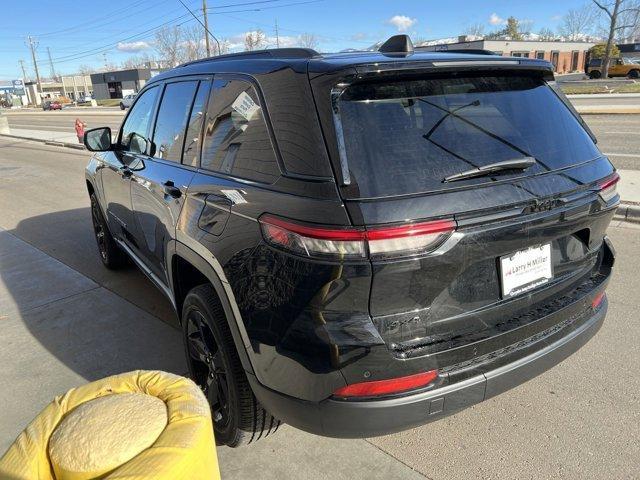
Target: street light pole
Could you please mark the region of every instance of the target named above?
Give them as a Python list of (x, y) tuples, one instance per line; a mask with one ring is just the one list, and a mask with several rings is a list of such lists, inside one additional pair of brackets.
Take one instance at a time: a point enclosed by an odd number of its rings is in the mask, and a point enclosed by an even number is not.
[(202, 3), (203, 14), (204, 20), (204, 28), (206, 51), (207, 57), (211, 57), (211, 52), (209, 36), (207, 7), (207, 3), (206, 0), (203, 0)]

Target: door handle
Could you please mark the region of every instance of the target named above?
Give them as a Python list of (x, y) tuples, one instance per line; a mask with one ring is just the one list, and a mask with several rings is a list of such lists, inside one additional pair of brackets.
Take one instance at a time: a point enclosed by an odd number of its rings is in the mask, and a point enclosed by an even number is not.
[(182, 194), (181, 190), (177, 187), (175, 186), (173, 181), (169, 180), (164, 183), (163, 184), (163, 189), (165, 194), (173, 198), (179, 198)]

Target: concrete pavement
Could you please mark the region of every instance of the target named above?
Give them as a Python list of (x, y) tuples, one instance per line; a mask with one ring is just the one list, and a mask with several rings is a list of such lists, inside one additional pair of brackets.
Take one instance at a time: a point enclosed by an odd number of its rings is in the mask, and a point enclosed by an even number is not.
[[(610, 311), (604, 327), (590, 343), (560, 365), (528, 383), (455, 416), (399, 434), (365, 440), (335, 440), (312, 436), (289, 427), (248, 449), (219, 448), (219, 459), (224, 479), (337, 479), (565, 478), (569, 479), (632, 478), (639, 472), (640, 375), (638, 371), (640, 335), (640, 299), (632, 293), (640, 289), (637, 254), (640, 249), (640, 228), (616, 222), (609, 231), (618, 252), (617, 270), (609, 289)], [(31, 142), (0, 139), (0, 171), (3, 181), (0, 195), (0, 265), (0, 406), (0, 453), (15, 435), (53, 396), (79, 384), (110, 373), (137, 368), (162, 368), (180, 373), (185, 372), (180, 335), (167, 302), (134, 267), (115, 274), (102, 268), (92, 234), (83, 173), (88, 154)]]

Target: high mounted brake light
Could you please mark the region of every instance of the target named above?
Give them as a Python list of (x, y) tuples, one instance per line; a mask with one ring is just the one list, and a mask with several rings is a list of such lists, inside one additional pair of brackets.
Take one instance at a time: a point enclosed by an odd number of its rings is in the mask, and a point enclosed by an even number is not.
[(332, 256), (348, 259), (365, 258), (369, 255), (373, 257), (402, 256), (424, 252), (434, 247), (455, 230), (457, 224), (452, 220), (441, 220), (385, 227), (366, 228), (312, 226), (293, 222), (270, 215), (265, 215), (259, 218), (264, 238), (270, 244), (287, 249), (303, 256)]
[(395, 394), (404, 392), (427, 386), (433, 382), (438, 376), (438, 370), (433, 370), (413, 375), (385, 380), (365, 382), (349, 385), (340, 388), (334, 392), (334, 396), (343, 398), (366, 397)]
[(619, 173), (614, 173), (613, 175), (604, 180), (599, 183), (599, 196), (606, 202), (607, 202), (614, 198), (617, 194), (617, 184), (620, 179)]

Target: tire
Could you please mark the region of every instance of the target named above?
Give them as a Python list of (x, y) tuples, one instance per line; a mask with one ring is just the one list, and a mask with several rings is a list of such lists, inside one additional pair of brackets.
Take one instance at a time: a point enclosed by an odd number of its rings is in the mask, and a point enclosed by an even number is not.
[(636, 79), (640, 78), (640, 70), (631, 70), (628, 75), (628, 77), (632, 79)]
[(125, 252), (117, 245), (110, 232), (101, 210), (95, 194), (90, 193), (92, 221), (99, 253), (103, 264), (109, 269), (115, 270), (127, 265), (129, 260)]
[(265, 410), (254, 396), (241, 363), (223, 308), (211, 284), (205, 284), (193, 288), (185, 298), (182, 311), (182, 326), (186, 357), (191, 378), (202, 388), (211, 406), (216, 443), (236, 447), (247, 445), (272, 434), (279, 428), (281, 422)]
[(589, 74), (589, 78), (592, 79), (597, 79), (601, 78), (601, 72), (596, 70), (595, 71), (591, 71)]
[(125, 110), (125, 107), (123, 103), (121, 101), (120, 105), (120, 109), (122, 110)]

